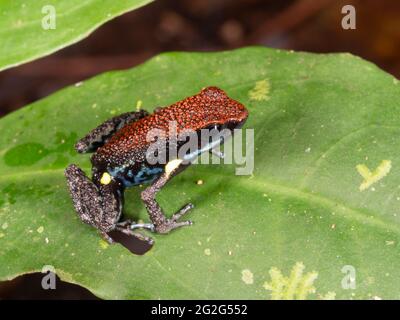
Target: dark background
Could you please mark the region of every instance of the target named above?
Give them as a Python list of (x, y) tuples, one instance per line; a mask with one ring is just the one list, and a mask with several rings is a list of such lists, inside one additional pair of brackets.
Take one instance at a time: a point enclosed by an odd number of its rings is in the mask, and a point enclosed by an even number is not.
[[(249, 45), (263, 45), (271, 47), (316, 52), (350, 52), (375, 63), (383, 69), (400, 79), (400, 1), (396, 0), (274, 0), (160, 0), (115, 19), (100, 28), (86, 39), (45, 58), (0, 73), (0, 117), (4, 115), (64, 87), (109, 70), (131, 68), (159, 53), (167, 51), (207, 51), (226, 50)], [(49, 299), (59, 298), (68, 299), (96, 298), (86, 290), (77, 286), (57, 281), (57, 290), (43, 290), (40, 285), (43, 274), (21, 276), (12, 281), (0, 284), (0, 299), (24, 299), (28, 298)], [(341, 28), (342, 6), (352, 4), (356, 9), (356, 30), (345, 30)]]

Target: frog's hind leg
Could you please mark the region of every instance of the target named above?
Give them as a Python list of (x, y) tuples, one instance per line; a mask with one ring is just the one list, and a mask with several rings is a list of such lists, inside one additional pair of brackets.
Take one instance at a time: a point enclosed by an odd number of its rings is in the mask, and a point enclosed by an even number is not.
[(110, 137), (120, 129), (126, 125), (130, 123), (138, 120), (150, 114), (146, 110), (141, 110), (136, 112), (130, 112), (119, 115), (108, 120), (101, 124), (97, 127), (91, 131), (84, 137), (78, 141), (75, 145), (75, 149), (80, 153), (92, 152), (103, 145)]
[(75, 210), (82, 221), (94, 227), (99, 230), (103, 238), (112, 244), (114, 241), (107, 233), (114, 230), (117, 230), (126, 234), (147, 242), (150, 244), (154, 243), (152, 239), (141, 234), (135, 233), (130, 228), (132, 222), (128, 220), (118, 223), (122, 213), (123, 191), (118, 184), (108, 183), (110, 184), (97, 186), (90, 180), (80, 168), (72, 164), (65, 170), (65, 174)]
[(115, 225), (121, 215), (122, 207), (122, 195), (121, 190), (116, 189), (116, 186), (111, 184), (105, 185), (98, 187), (90, 180), (80, 168), (72, 164), (66, 168), (65, 173), (69, 189), (75, 210), (82, 221), (98, 229), (107, 241), (112, 242), (112, 239), (106, 234), (115, 228)]

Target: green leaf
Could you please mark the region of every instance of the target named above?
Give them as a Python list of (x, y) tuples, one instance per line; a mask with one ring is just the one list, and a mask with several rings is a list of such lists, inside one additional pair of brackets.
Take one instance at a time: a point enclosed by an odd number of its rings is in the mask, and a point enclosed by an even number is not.
[[(10, 279), (27, 272), (40, 271), (44, 265), (53, 265), (61, 279), (82, 285), (102, 298), (243, 298), (268, 299), (276, 297), (362, 299), (374, 298), (399, 299), (400, 276), (396, 269), (400, 262), (399, 248), (400, 232), (400, 150), (398, 146), (400, 115), (400, 87), (397, 80), (366, 61), (348, 54), (321, 55), (289, 52), (256, 47), (218, 53), (169, 53), (158, 56), (143, 65), (130, 70), (107, 73), (85, 82), (65, 89), (16, 112), (0, 120), (0, 280)], [(245, 128), (255, 130), (255, 168), (252, 176), (235, 176), (235, 165), (194, 165), (171, 181), (159, 194), (158, 200), (169, 215), (191, 200), (196, 206), (189, 216), (196, 224), (165, 235), (154, 235), (156, 245), (143, 256), (133, 255), (121, 245), (105, 246), (95, 229), (81, 223), (74, 212), (63, 175), (63, 168), (74, 162), (89, 172), (89, 156), (75, 154), (73, 143), (102, 121), (116, 114), (135, 109), (138, 104), (149, 110), (170, 104), (192, 94), (209, 85), (219, 86), (249, 109), (250, 115)], [(149, 221), (139, 197), (140, 188), (132, 188), (126, 195), (126, 209), (128, 216)], [(356, 288), (346, 290), (341, 285), (348, 283), (342, 270), (347, 264), (355, 268)], [(368, 188), (360, 188), (364, 180), (370, 181)], [(203, 185), (195, 184), (201, 178)]]
[[(0, 52), (0, 71), (45, 56), (85, 38), (101, 25), (117, 16), (151, 2), (152, 0), (61, 0), (54, 1), (40, 0), (31, 1), (20, 0), (1, 0), (0, 5), (0, 37), (1, 41)], [(53, 6), (55, 13), (55, 19), (48, 15), (54, 12), (49, 6)], [(55, 29), (48, 27), (53, 26), (53, 21)]]

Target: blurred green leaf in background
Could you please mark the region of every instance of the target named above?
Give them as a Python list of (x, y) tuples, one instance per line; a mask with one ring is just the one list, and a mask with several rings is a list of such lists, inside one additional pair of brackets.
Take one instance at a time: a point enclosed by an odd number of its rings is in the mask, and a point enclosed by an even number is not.
[(1, 0), (0, 5), (0, 71), (47, 55), (74, 43), (86, 37), (100, 26), (115, 17), (151, 2), (152, 0), (58, 0), (53, 1), (41, 0), (30, 1), (24, 0)]

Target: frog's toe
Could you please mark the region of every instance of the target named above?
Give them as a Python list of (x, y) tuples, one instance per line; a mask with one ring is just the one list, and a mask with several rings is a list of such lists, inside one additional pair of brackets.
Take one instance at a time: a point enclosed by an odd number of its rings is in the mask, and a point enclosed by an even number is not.
[(169, 220), (168, 220), (164, 223), (155, 227), (155, 232), (162, 234), (166, 234), (175, 229), (186, 226), (189, 226), (193, 224), (192, 220), (191, 222), (190, 220), (177, 222), (171, 219)]
[(190, 210), (194, 208), (194, 205), (192, 203), (188, 203), (183, 207), (176, 213), (171, 217), (171, 220), (175, 222), (178, 220), (184, 215), (190, 211)]
[(129, 227), (131, 230), (136, 229), (147, 229), (153, 232), (154, 232), (155, 229), (154, 224), (150, 223), (131, 223)]

